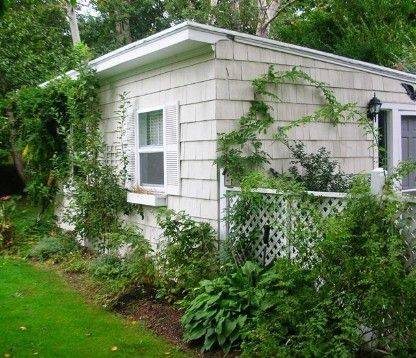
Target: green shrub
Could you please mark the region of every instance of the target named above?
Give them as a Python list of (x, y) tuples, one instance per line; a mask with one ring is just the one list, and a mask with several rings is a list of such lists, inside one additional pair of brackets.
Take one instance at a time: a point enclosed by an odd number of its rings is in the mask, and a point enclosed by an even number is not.
[(45, 236), (42, 238), (34, 245), (29, 254), (29, 257), (42, 261), (52, 259), (56, 262), (60, 261), (69, 253), (79, 249), (78, 245), (72, 237), (60, 235), (58, 236)]
[(4, 249), (12, 244), (13, 238), (14, 225), (12, 221), (12, 216), (16, 209), (16, 204), (13, 198), (9, 196), (0, 197), (0, 249)]
[(230, 274), (216, 278), (211, 281), (206, 280), (201, 282), (197, 292), (200, 292), (192, 301), (187, 309), (185, 314), (182, 319), (182, 323), (185, 329), (184, 336), (185, 341), (192, 341), (199, 340), (203, 341), (202, 351), (210, 350), (215, 347), (221, 347), (227, 352), (233, 348), (237, 348), (242, 341), (244, 328), (252, 318), (255, 309), (258, 304), (258, 299), (259, 295), (256, 291), (256, 287), (261, 276), (262, 270), (255, 264), (249, 261), (242, 267), (237, 269)]
[[(132, 205), (126, 201), (126, 190), (119, 185), (121, 179), (111, 166), (101, 164), (86, 174), (79, 175), (74, 184), (75, 189), (72, 191), (71, 196), (73, 200), (65, 213), (65, 219), (75, 227), (75, 231), (83, 238), (89, 240), (94, 246), (101, 245), (106, 242), (112, 244), (111, 241), (102, 240), (105, 235), (124, 231), (120, 218), (121, 215), (131, 213), (137, 206)], [(84, 177), (88, 177), (88, 182)]]
[(319, 220), (319, 231), (301, 227), (291, 243), (298, 249), (295, 257), (278, 259), (271, 268), (262, 271), (249, 261), (240, 271), (236, 270), (214, 280), (201, 282), (197, 297), (192, 300), (182, 321), (185, 327), (185, 339), (189, 341), (202, 341), (204, 351), (219, 346), (226, 350), (241, 347), (243, 357), (330, 357), (367, 356), (381, 351), (396, 356), (414, 356), (416, 349), (416, 270), (414, 260), (415, 243), (409, 240), (402, 234), (410, 227), (405, 214), (408, 206), (390, 193), (379, 197), (371, 193), (368, 182), (365, 178), (357, 178), (347, 199), (345, 209), (337, 216)]
[[(99, 283), (100, 288), (99, 297), (99, 301), (105, 305), (110, 307), (119, 304), (126, 295), (133, 295), (144, 290), (144, 286), (153, 285), (154, 277), (154, 267), (151, 255), (151, 248), (149, 242), (133, 227), (128, 226), (123, 228), (118, 232), (114, 232), (105, 234), (103, 240), (108, 242), (103, 243), (104, 247), (111, 248), (106, 253), (99, 256), (93, 261), (90, 267), (91, 276)], [(123, 247), (128, 251), (123, 257), (119, 254), (118, 250)]]
[[(307, 153), (304, 142), (295, 141), (293, 144), (285, 143), (290, 151), (293, 158), (291, 162), (292, 166), (289, 168), (289, 172), (292, 178), (297, 182), (302, 184), (306, 190), (317, 191), (344, 192), (348, 190), (351, 184), (351, 181), (348, 176), (339, 169), (339, 163), (331, 158), (331, 154), (326, 148), (322, 147), (315, 153)], [(281, 178), (283, 175), (271, 170), (273, 175)], [(300, 171), (298, 167), (299, 166), (303, 169)]]
[(88, 273), (91, 265), (92, 254), (85, 250), (78, 250), (69, 253), (65, 256), (65, 260), (61, 261), (61, 267), (64, 272), (69, 273), (76, 273), (81, 274)]
[(258, 288), (263, 292), (260, 305), (251, 323), (243, 345), (243, 355), (267, 357), (286, 356), (343, 356), (368, 355), (370, 350), (389, 353), (395, 356), (414, 356), (416, 349), (416, 271), (409, 263), (410, 252), (414, 249), (414, 244), (409, 244), (402, 235), (402, 228), (407, 222), (397, 220), (405, 209), (401, 201), (387, 196), (378, 197), (370, 193), (367, 181), (360, 179), (353, 187), (345, 209), (336, 217), (328, 219), (321, 236), (308, 237), (310, 249), (303, 251), (302, 246), (295, 261), (278, 261), (275, 267), (264, 276)]
[(198, 285), (201, 280), (215, 277), (219, 267), (218, 254), (218, 244), (215, 231), (208, 223), (194, 221), (189, 216), (182, 212), (176, 213), (170, 210), (166, 210), (159, 213), (158, 222), (163, 231), (163, 235), (166, 239), (157, 255), (157, 266), (158, 270), (157, 283), (159, 296), (163, 297), (169, 300), (174, 300), (178, 298), (182, 298)]
[(100, 279), (106, 280), (119, 279), (126, 275), (123, 265), (123, 261), (118, 255), (114, 254), (104, 254), (95, 259), (92, 264), (90, 269), (93, 277)]

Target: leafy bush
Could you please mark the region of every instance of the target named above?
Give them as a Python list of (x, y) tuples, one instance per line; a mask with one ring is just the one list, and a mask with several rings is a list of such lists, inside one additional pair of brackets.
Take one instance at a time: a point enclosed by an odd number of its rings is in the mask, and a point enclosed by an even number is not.
[[(113, 306), (121, 302), (124, 296), (133, 294), (138, 290), (142, 290), (143, 286), (152, 284), (154, 277), (154, 268), (152, 259), (150, 255), (151, 251), (150, 243), (135, 229), (129, 226), (123, 228), (120, 232), (106, 233), (105, 240), (114, 240), (113, 244), (105, 244), (105, 247), (113, 247), (110, 251), (96, 258), (91, 265), (90, 270), (93, 277), (100, 283), (102, 283), (99, 294), (99, 300), (107, 306)], [(118, 251), (122, 247), (128, 252), (122, 257)]]
[(29, 257), (42, 261), (53, 259), (57, 262), (62, 260), (65, 255), (78, 249), (78, 245), (72, 237), (60, 235), (58, 236), (45, 236), (36, 243), (33, 247), (29, 254)]
[[(347, 175), (340, 171), (338, 162), (330, 159), (331, 155), (323, 146), (315, 153), (307, 153), (305, 147), (304, 143), (297, 141), (293, 144), (287, 144), (287, 145), (294, 159), (291, 161), (293, 165), (289, 168), (289, 172), (294, 180), (304, 185), (307, 190), (316, 191), (321, 191), (344, 192), (348, 190), (350, 186), (350, 181)], [(299, 164), (303, 170), (303, 173), (299, 171), (298, 166)], [(279, 176), (281, 175), (273, 171), (272, 172), (274, 175)]]
[(4, 248), (12, 244), (13, 237), (13, 229), (12, 216), (16, 208), (15, 201), (9, 196), (0, 197), (0, 249)]
[(241, 347), (245, 357), (340, 356), (369, 355), (375, 352), (386, 352), (394, 356), (414, 356), (416, 349), (416, 273), (414, 254), (415, 244), (403, 235), (409, 227), (407, 205), (389, 191), (383, 197), (371, 194), (367, 178), (357, 178), (354, 182), (343, 211), (335, 217), (319, 220), (319, 230), (311, 230), (307, 227), (299, 226), (299, 231), (291, 239), (298, 252), (295, 257), (278, 259), (272, 267), (263, 271), (253, 271), (255, 279), (243, 281), (240, 277), (247, 264), (239, 271), (235, 270), (222, 277), (200, 283), (199, 294), (190, 304), (183, 319), (186, 340), (202, 340), (204, 350), (219, 346), (226, 350)]
[(61, 268), (64, 272), (73, 274), (74, 273), (81, 274), (88, 273), (91, 265), (92, 253), (84, 249), (68, 253), (65, 257), (65, 260), (62, 261), (60, 265)]
[(94, 260), (91, 266), (91, 272), (94, 277), (100, 279), (108, 280), (121, 278), (124, 274), (123, 261), (118, 255), (114, 254), (105, 254), (100, 256)]
[(256, 286), (261, 276), (262, 270), (255, 264), (249, 261), (242, 267), (237, 269), (230, 274), (216, 278), (211, 281), (207, 280), (201, 282), (197, 292), (200, 292), (192, 301), (187, 309), (185, 314), (182, 319), (182, 323), (185, 329), (184, 338), (187, 341), (203, 340), (202, 351), (211, 350), (214, 347), (221, 347), (227, 352), (232, 348), (238, 347), (241, 342), (245, 325), (252, 319), (257, 302), (256, 297), (257, 297)]
[(244, 355), (268, 357), (283, 356), (351, 356), (357, 354), (368, 354), (369, 349), (401, 356), (413, 356), (416, 348), (416, 305), (415, 301), (416, 273), (415, 268), (410, 266), (408, 259), (413, 245), (409, 246), (402, 234), (402, 224), (398, 219), (405, 209), (400, 201), (386, 197), (378, 197), (370, 193), (368, 183), (363, 179), (355, 183), (344, 211), (335, 218), (328, 219), (321, 236), (309, 237), (313, 250), (300, 250), (295, 261), (278, 261), (275, 267), (264, 276), (259, 287), (262, 292), (261, 303), (248, 331), (243, 346)]
[(196, 222), (183, 212), (175, 213), (170, 210), (161, 211), (158, 218), (159, 225), (163, 230), (163, 235), (166, 239), (161, 248), (157, 256), (158, 275), (156, 283), (159, 291), (159, 295), (170, 300), (183, 297), (196, 287), (201, 280), (213, 278), (217, 272), (219, 267), (218, 256), (218, 244), (215, 232), (209, 223), (201, 222)]
[[(75, 231), (83, 237), (87, 239), (95, 246), (100, 244), (99, 240), (108, 233), (115, 233), (123, 230), (120, 220), (120, 215), (129, 213), (135, 208), (126, 201), (126, 190), (119, 185), (120, 177), (117, 175), (112, 167), (102, 164), (94, 167), (88, 175), (88, 181), (80, 175), (76, 180), (74, 184), (74, 189), (71, 193), (72, 201), (66, 212), (66, 220), (75, 226)], [(103, 242), (111, 242), (105, 240), (101, 242), (101, 249)]]

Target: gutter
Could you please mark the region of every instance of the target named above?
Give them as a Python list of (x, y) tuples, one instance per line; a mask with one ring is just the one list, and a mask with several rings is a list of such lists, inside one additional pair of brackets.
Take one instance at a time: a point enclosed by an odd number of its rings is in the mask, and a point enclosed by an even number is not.
[(403, 81), (416, 82), (416, 74), (412, 74), (407, 72), (401, 71), (386, 67), (329, 53), (309, 48), (260, 37), (225, 29), (218, 28), (193, 22), (187, 22), (188, 28), (198, 31), (203, 31), (210, 34), (223, 35), (225, 40), (232, 38), (235, 42), (282, 52), (295, 55), (322, 61), (329, 63), (384, 76)]
[[(157, 48), (159, 42), (165, 43), (171, 41), (178, 41), (175, 43), (171, 42), (170, 46), (178, 45), (182, 42), (189, 41), (204, 43), (209, 44), (214, 44), (222, 40), (234, 41), (238, 43), (259, 47), (294, 55), (317, 60), (336, 65), (356, 70), (370, 73), (406, 82), (416, 83), (416, 75), (369, 63), (308, 48), (234, 31), (201, 24), (190, 21), (186, 21), (177, 25), (103, 55), (89, 62), (92, 67), (97, 69), (97, 73), (115, 68), (130, 61), (138, 59), (149, 54), (145, 50), (146, 46), (153, 44), (156, 49), (153, 53), (164, 47), (159, 43), (160, 49)], [(74, 70), (65, 73), (72, 78), (76, 78), (77, 72)], [(50, 81), (40, 84), (45, 87)], [(138, 51), (136, 57), (132, 57), (135, 51)], [(141, 47), (144, 52), (140, 54)], [(108, 67), (105, 65), (109, 62)], [(114, 61), (113, 65), (110, 64)]]

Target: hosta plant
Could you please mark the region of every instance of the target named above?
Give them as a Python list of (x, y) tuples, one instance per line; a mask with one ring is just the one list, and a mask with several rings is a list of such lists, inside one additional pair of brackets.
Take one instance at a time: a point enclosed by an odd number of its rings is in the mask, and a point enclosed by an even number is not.
[(187, 309), (185, 314), (182, 319), (182, 323), (185, 329), (184, 338), (186, 342), (195, 341), (199, 341), (203, 342), (202, 350), (205, 351), (220, 347), (227, 352), (233, 348), (237, 348), (241, 342), (245, 325), (252, 319), (253, 313), (258, 301), (256, 291), (256, 286), (260, 278), (262, 270), (254, 263), (249, 261), (242, 267), (237, 269), (230, 274), (210, 280), (202, 281), (198, 289), (199, 295), (194, 298)]

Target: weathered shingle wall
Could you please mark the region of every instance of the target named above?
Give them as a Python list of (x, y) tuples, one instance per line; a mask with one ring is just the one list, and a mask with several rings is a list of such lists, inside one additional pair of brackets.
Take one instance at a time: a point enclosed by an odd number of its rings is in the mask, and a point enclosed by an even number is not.
[[(103, 119), (102, 128), (105, 140), (110, 149), (118, 146), (117, 140), (119, 136), (117, 132), (119, 118), (117, 114), (120, 104), (120, 94), (126, 92), (132, 109), (144, 109), (179, 102), (181, 177), (181, 196), (168, 196), (168, 207), (177, 211), (183, 210), (198, 220), (208, 220), (216, 229), (217, 225), (218, 208), (217, 171), (213, 163), (216, 156), (216, 140), (215, 111), (216, 85), (213, 50), (209, 47), (204, 49), (203, 53), (189, 54), (190, 58), (172, 58), (168, 64), (162, 64), (157, 68), (144, 71), (140, 69), (129, 74), (125, 74), (122, 78), (104, 81), (100, 96), (101, 100)], [(155, 242), (160, 234), (156, 220), (156, 209), (149, 207), (144, 207), (144, 219), (138, 215), (130, 219), (134, 222), (139, 223), (143, 229), (145, 236)]]
[[(168, 207), (177, 211), (183, 210), (198, 220), (208, 221), (216, 228), (218, 224), (219, 196), (218, 192), (217, 169), (214, 163), (217, 153), (217, 135), (235, 127), (240, 117), (247, 112), (253, 99), (252, 80), (265, 73), (271, 63), (278, 70), (288, 70), (296, 65), (317, 80), (328, 83), (341, 103), (355, 102), (364, 110), (374, 91), (383, 102), (398, 103), (409, 103), (409, 99), (404, 93), (399, 81), (330, 63), (224, 40), (215, 44), (215, 51), (209, 46), (199, 53), (184, 54), (181, 58), (172, 58), (166, 62), (147, 69), (140, 68), (114, 79), (104, 81), (100, 97), (102, 106), (104, 138), (111, 151), (117, 149), (117, 111), (120, 105), (120, 94), (126, 91), (128, 100), (133, 109), (143, 109), (179, 102), (180, 107), (179, 118), (180, 122), (181, 196), (168, 196)], [(340, 163), (343, 170), (348, 173), (356, 173), (372, 169), (375, 155), (370, 139), (356, 123), (334, 126), (327, 123), (313, 123), (291, 130), (290, 137), (306, 142), (309, 151), (315, 151), (324, 145)], [(312, 86), (303, 84), (283, 84), (277, 93), (283, 102), (278, 104), (270, 102), (276, 121), (268, 133), (262, 136), (265, 150), (272, 156), (271, 165), (276, 171), (284, 171), (289, 167), (291, 159), (288, 150), (282, 145), (271, 140), (273, 134), (277, 127), (308, 114), (312, 113), (322, 105), (324, 99), (321, 93)], [(131, 219), (140, 224), (147, 238), (156, 241), (160, 233), (156, 221), (156, 210), (145, 206), (143, 220), (139, 215)]]
[[(218, 133), (227, 131), (235, 127), (238, 118), (247, 111), (253, 96), (251, 81), (267, 72), (270, 64), (274, 64), (277, 71), (290, 70), (294, 65), (309, 74), (315, 79), (327, 83), (333, 90), (338, 100), (343, 103), (354, 102), (364, 111), (375, 90), (382, 102), (401, 103), (410, 103), (400, 84), (400, 81), (322, 61), (239, 43), (228, 40), (217, 43), (216, 50), (215, 70), (217, 81), (217, 100), (216, 112)], [(340, 163), (343, 170), (348, 173), (354, 173), (371, 170), (373, 166), (374, 150), (371, 146), (371, 140), (356, 123), (336, 126), (326, 123), (313, 123), (290, 131), (290, 138), (303, 140), (311, 152), (325, 146)], [(277, 127), (308, 114), (312, 114), (323, 103), (324, 99), (320, 91), (309, 85), (287, 83), (278, 88), (278, 94), (283, 102), (278, 104), (270, 102), (276, 122), (267, 135), (263, 136), (265, 149), (272, 157), (272, 167), (280, 172), (286, 170), (290, 164), (290, 155), (285, 147), (270, 140)]]

